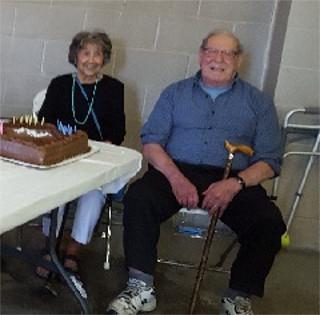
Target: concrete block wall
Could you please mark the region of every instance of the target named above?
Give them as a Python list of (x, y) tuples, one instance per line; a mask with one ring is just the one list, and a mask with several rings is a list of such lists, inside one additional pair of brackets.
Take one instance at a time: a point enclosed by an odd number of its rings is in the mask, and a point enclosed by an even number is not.
[[(320, 108), (319, 101), (319, 40), (320, 36), (319, 29), (319, 22), (320, 2), (316, 0), (305, 1), (293, 0), (291, 6), (278, 80), (275, 92), (275, 100), (281, 121), (287, 112), (293, 109), (311, 106)], [(319, 217), (319, 158), (316, 158), (307, 181), (291, 227), (291, 238), (294, 246), (319, 250), (319, 228), (320, 224)], [(280, 178), (279, 197), (279, 204), (285, 216), (288, 217), (296, 191), (303, 175), (309, 158), (305, 156), (291, 156), (285, 160)], [(287, 151), (310, 151), (316, 138), (305, 135), (292, 135), (288, 142)], [(320, 125), (320, 115), (309, 116), (305, 115), (299, 115), (292, 122), (303, 124), (313, 124)]]
[(203, 37), (210, 31), (216, 28), (224, 28), (235, 31), (242, 39), (249, 58), (242, 70), (243, 76), (257, 86), (261, 87), (271, 22), (274, 12), (274, 0), (244, 1), (166, 0), (99, 0), (73, 0), (69, 1), (53, 0), (1, 0), (1, 25), (0, 29), (1, 43), (1, 87), (0, 104), (1, 116), (19, 115), (31, 111), (33, 97), (39, 90), (46, 88), (52, 77), (74, 70), (67, 62), (68, 46), (73, 35), (81, 29), (103, 28), (110, 36), (114, 45), (112, 60), (104, 71), (124, 81), (126, 90), (126, 109), (128, 133), (125, 144), (131, 147), (139, 148), (139, 131), (142, 123), (148, 116), (162, 89), (171, 82), (187, 77), (198, 70), (197, 59), (197, 51)]

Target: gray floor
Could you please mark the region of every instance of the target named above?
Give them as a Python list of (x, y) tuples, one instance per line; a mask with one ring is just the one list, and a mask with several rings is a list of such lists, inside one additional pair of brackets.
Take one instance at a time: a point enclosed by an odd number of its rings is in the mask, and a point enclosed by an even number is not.
[[(319, 253), (290, 249), (281, 251), (277, 258), (273, 269), (267, 280), (265, 298), (253, 300), (253, 307), (255, 314), (319, 314)], [(75, 314), (80, 313), (80, 309), (66, 287), (58, 281), (53, 282), (58, 292), (58, 296), (54, 297), (43, 288), (43, 281), (34, 275), (34, 267), (16, 260), (5, 258), (5, 266), (1, 273), (1, 314)], [(104, 240), (96, 236), (91, 244), (82, 253), (81, 276), (86, 285), (92, 310), (96, 314), (102, 314), (109, 300), (122, 289), (126, 281), (126, 273), (121, 245), (121, 224), (113, 225), (111, 270), (106, 272), (103, 268), (104, 250)], [(158, 264), (155, 277), (156, 281), (158, 308), (150, 314), (184, 314), (188, 312), (188, 305), (195, 277), (196, 271)], [(164, 226), (160, 244), (159, 255), (163, 258), (179, 258), (185, 261), (196, 262), (201, 251), (202, 241), (173, 234), (172, 223)], [(207, 272), (202, 287), (196, 310), (196, 314), (217, 314), (219, 307), (219, 300), (228, 282), (228, 273)], [(24, 233), (24, 246), (34, 249), (40, 249), (43, 243), (43, 239), (39, 229), (35, 227), (26, 227)], [(230, 238), (218, 236), (215, 240), (210, 255), (210, 264), (216, 262), (222, 249), (230, 242)], [(3, 240), (13, 244), (14, 232), (4, 234)], [(225, 263), (226, 270), (230, 267), (230, 263), (236, 253), (236, 247)]]

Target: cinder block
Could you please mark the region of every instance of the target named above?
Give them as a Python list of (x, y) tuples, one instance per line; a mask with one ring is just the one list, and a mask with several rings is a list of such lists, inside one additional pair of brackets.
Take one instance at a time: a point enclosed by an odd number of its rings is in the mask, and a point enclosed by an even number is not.
[(188, 60), (188, 56), (169, 53), (163, 53), (148, 51), (124, 50), (119, 50), (116, 62), (116, 75), (125, 80), (132, 80), (137, 82), (141, 85), (145, 85), (151, 82), (155, 85), (162, 87), (178, 79), (184, 78), (186, 72)]
[(161, 89), (157, 86), (148, 86), (146, 92), (145, 104), (143, 109), (142, 118), (143, 119), (142, 122), (144, 123), (146, 122), (156, 103), (159, 98), (161, 93), (163, 89)]
[(140, 131), (141, 129), (141, 121), (139, 120), (132, 119), (128, 118), (126, 121), (126, 125), (127, 133), (125, 137), (125, 140), (123, 144), (124, 145), (131, 148), (141, 151)]
[(212, 30), (218, 28), (222, 28), (232, 30), (232, 24), (227, 22), (204, 19), (200, 19), (193, 17), (183, 17), (185, 16), (177, 17), (167, 17), (165, 16), (160, 18), (160, 28), (158, 41), (156, 44), (156, 48), (160, 50), (175, 51), (186, 53), (196, 53), (201, 44), (203, 38)]
[(31, 109), (29, 105), (27, 108), (26, 108), (14, 105), (11, 105), (3, 103), (4, 104), (0, 105), (0, 116), (3, 117), (9, 118), (14, 117), (12, 116), (18, 117), (25, 114), (31, 113)]
[(7, 72), (5, 75), (6, 84), (5, 88), (3, 101), (5, 109), (7, 114), (13, 115), (11, 108), (13, 106), (21, 108), (21, 114), (27, 113), (24, 111), (27, 110), (31, 113), (32, 107), (32, 103), (33, 99), (37, 92), (47, 87), (50, 81), (50, 78), (45, 76), (28, 74), (24, 73), (20, 73), (18, 77), (14, 72)]
[(64, 41), (59, 41), (53, 40), (45, 42), (45, 51), (43, 63), (43, 72), (47, 75), (53, 77), (61, 74), (75, 71), (75, 69), (72, 65), (68, 63), (68, 54), (70, 42)]
[(51, 0), (52, 6), (67, 7), (75, 6), (80, 7), (85, 7), (87, 5), (88, 1), (89, 0), (62, 0), (64, 1), (58, 0)]
[(42, 40), (38, 39), (26, 38), (13, 38), (11, 45), (11, 50), (10, 57), (5, 68), (10, 69), (8, 70), (17, 73), (21, 72), (32, 73), (40, 73), (41, 69), (41, 62), (43, 47), (44, 44)]
[(123, 45), (127, 48), (138, 48), (153, 49), (154, 45), (158, 22), (158, 19), (148, 15), (132, 13), (127, 12), (122, 15), (119, 21), (119, 27), (117, 31), (116, 35), (120, 40), (119, 45)]
[(0, 35), (0, 66), (1, 72), (4, 71), (8, 70), (8, 66), (11, 62), (12, 58), (12, 37), (6, 35), (2, 35), (1, 37)]
[(40, 3), (42, 2), (35, 3), (21, 2), (16, 5), (16, 15), (15, 36), (24, 37), (37, 37), (35, 38), (45, 37), (46, 31), (48, 28), (49, 11), (50, 7), (49, 8), (49, 3)]
[(1, 3), (4, 2), (10, 2), (10, 4), (17, 6), (22, 4), (26, 5), (33, 4), (39, 4), (39, 3), (43, 5), (50, 5), (52, 0), (2, 0)]
[(152, 15), (178, 15), (193, 16), (197, 14), (198, 7), (199, 3), (198, 1), (182, 0), (153, 0), (149, 1), (141, 0), (131, 0), (126, 2), (125, 6), (125, 10), (130, 11), (144, 12), (145, 14)]
[(311, 0), (305, 1), (297, 0), (293, 0), (291, 5), (290, 14), (288, 22), (288, 27), (307, 28), (312, 29), (319, 30), (319, 19), (320, 5), (319, 0)]
[(301, 68), (306, 68), (315, 70), (319, 68), (319, 30), (311, 29), (301, 29), (289, 27), (286, 34), (286, 39), (284, 45), (283, 53), (281, 62), (283, 66), (289, 66)]
[(262, 86), (262, 80), (263, 70), (265, 66), (266, 50), (268, 41), (269, 31), (269, 26), (265, 24), (237, 24), (235, 29), (235, 33), (239, 38), (243, 46), (244, 50), (244, 57), (243, 64), (241, 68), (241, 73), (243, 78), (247, 80), (259, 88), (263, 87)]
[(144, 48), (153, 49), (154, 45), (157, 28), (158, 20), (157, 18), (152, 17), (135, 12), (129, 12), (122, 14), (118, 11), (107, 9), (99, 11), (95, 9), (87, 9), (87, 15), (85, 24), (85, 28), (89, 29), (98, 28), (104, 29), (112, 39), (114, 45), (119, 47), (134, 48)]
[(299, 108), (307, 106), (317, 106), (319, 103), (319, 71), (292, 68), (286, 67), (282, 67), (280, 70), (278, 80), (275, 96), (276, 103), (281, 104), (290, 104), (294, 107)]
[(249, 1), (243, 0), (239, 1), (239, 0), (205, 0), (201, 2), (200, 13), (200, 17), (209, 17), (220, 20), (232, 21), (251, 22), (266, 23), (270, 23), (274, 8), (274, 0), (261, 0), (257, 1), (247, 0)]
[(14, 23), (15, 19), (15, 8), (13, 4), (8, 2), (2, 2), (4, 3), (0, 3), (0, 33), (2, 34), (11, 35), (13, 32)]
[(46, 5), (40, 2), (35, 4), (22, 4), (17, 7), (16, 31), (16, 35), (19, 36), (33, 37), (51, 39), (69, 39), (83, 27), (85, 13), (85, 9), (80, 7), (74, 7), (58, 6), (50, 7), (48, 4)]
[(120, 16), (121, 12), (119, 11), (103, 9), (100, 10), (91, 8), (86, 10), (86, 17), (85, 21), (84, 28), (90, 30), (98, 28), (102, 29), (109, 35), (112, 41), (114, 45), (117, 38), (117, 31), (119, 28), (120, 20)]
[(200, 69), (200, 67), (198, 59), (198, 52), (196, 52), (196, 53), (189, 56), (189, 60), (188, 69), (186, 76), (187, 77), (189, 77), (197, 73)]
[(142, 113), (144, 105), (145, 93), (145, 86), (143, 85), (137, 84), (139, 83), (134, 80), (125, 80), (124, 85), (125, 83), (125, 110), (126, 116), (129, 119), (137, 121), (141, 121), (142, 119)]
[(3, 116), (2, 112), (4, 107), (3, 104), (5, 86), (5, 78), (3, 70), (1, 73), (0, 71), (0, 117), (4, 117)]
[(73, 6), (73, 8), (76, 4), (78, 7), (92, 8), (100, 10), (109, 9), (121, 10), (125, 2), (125, 0), (62, 0), (52, 0), (52, 4), (53, 6), (57, 5), (62, 6)]

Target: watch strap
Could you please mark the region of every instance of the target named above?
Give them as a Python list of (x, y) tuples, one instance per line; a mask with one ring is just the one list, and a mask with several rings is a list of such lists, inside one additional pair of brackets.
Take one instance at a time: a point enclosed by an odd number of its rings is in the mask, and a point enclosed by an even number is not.
[(244, 180), (241, 176), (237, 175), (235, 176), (234, 177), (241, 186), (241, 190), (245, 189), (246, 188), (246, 184)]

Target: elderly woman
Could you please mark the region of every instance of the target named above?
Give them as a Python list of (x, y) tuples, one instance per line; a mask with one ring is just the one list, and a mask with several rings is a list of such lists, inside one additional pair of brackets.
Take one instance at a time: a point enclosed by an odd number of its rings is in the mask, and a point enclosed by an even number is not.
[[(39, 118), (44, 117), (46, 122), (56, 124), (57, 120), (61, 121), (64, 125), (68, 124), (82, 130), (86, 131), (91, 140), (102, 141), (118, 145), (123, 142), (125, 134), (124, 89), (123, 83), (101, 72), (104, 65), (110, 60), (112, 44), (107, 34), (103, 32), (87, 32), (83, 31), (75, 35), (70, 45), (68, 59), (71, 64), (75, 66), (76, 72), (59, 76), (53, 79), (48, 87), (45, 100), (39, 112)], [(64, 267), (75, 273), (78, 273), (78, 257), (81, 245), (90, 243), (94, 228), (99, 218), (105, 199), (101, 190), (97, 189), (84, 194), (77, 199), (74, 221), (70, 240), (67, 244), (64, 260)], [(49, 271), (38, 266), (36, 271), (39, 276), (45, 278), (49, 277)], [(43, 224), (45, 234), (48, 234), (48, 221)], [(43, 257), (49, 260), (51, 256), (47, 254)], [(60, 212), (64, 212), (62, 205)]]

